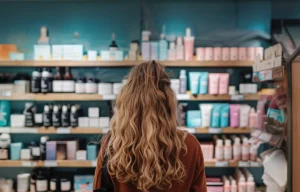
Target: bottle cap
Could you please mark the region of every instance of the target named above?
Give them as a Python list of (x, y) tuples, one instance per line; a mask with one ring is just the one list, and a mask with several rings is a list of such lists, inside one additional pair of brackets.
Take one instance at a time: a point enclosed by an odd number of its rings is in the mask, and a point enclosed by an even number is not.
[(71, 108), (71, 112), (74, 113), (77, 111), (77, 106), (75, 105), (74, 104)]
[(178, 36), (180, 37), (177, 37), (177, 47), (179, 45), (183, 45), (182, 37)]
[(247, 137), (243, 137), (243, 144), (248, 144), (248, 138)]
[(225, 142), (225, 146), (231, 146), (231, 140), (230, 139), (226, 139)]
[(47, 136), (43, 136), (40, 138), (40, 142), (44, 144), (45, 143), (49, 140), (49, 137)]
[(25, 103), (25, 108), (29, 108), (32, 107), (33, 104), (31, 103)]
[(237, 186), (236, 185), (236, 180), (234, 179), (231, 180), (231, 185)]
[(68, 107), (65, 105), (63, 105), (62, 110), (63, 112), (67, 112), (68, 111)]
[(60, 111), (59, 110), (59, 106), (55, 105), (53, 107), (53, 111), (56, 112)]
[(170, 45), (170, 50), (174, 50), (175, 48), (175, 42), (171, 42)]
[(239, 182), (245, 182), (245, 178), (242, 174), (239, 179)]
[(180, 70), (180, 76), (186, 76), (186, 70)]
[(227, 178), (227, 180), (225, 180), (225, 185), (230, 186), (230, 182)]
[(44, 105), (44, 111), (47, 112), (48, 112), (50, 108), (49, 107), (48, 105)]
[(191, 29), (190, 28), (186, 28), (186, 37), (191, 37)]
[(219, 146), (223, 146), (223, 140), (221, 139), (217, 139), (217, 141), (216, 145)]
[(240, 138), (239, 137), (235, 137), (234, 142), (234, 144), (240, 144)]

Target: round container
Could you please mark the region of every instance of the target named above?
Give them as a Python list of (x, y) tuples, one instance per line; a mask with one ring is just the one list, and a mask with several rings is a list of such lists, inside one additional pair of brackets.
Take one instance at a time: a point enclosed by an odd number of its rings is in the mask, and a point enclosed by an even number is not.
[(197, 62), (198, 61), (204, 61), (205, 54), (204, 53), (204, 48), (202, 47), (200, 47), (196, 49)]
[(90, 80), (89, 78), (85, 84), (85, 92), (89, 94), (97, 93), (98, 91), (98, 87), (95, 79), (94, 78), (90, 78)]
[(205, 49), (204, 47), (204, 51), (205, 57), (203, 58), (207, 61), (210, 61), (214, 59), (214, 57), (213, 52), (214, 54), (213, 49), (212, 47), (206, 47)]
[(17, 175), (17, 192), (27, 192), (29, 189), (29, 182), (30, 174), (26, 173), (22, 174)]
[(85, 93), (85, 85), (86, 87), (84, 78), (78, 78), (75, 84), (75, 93), (80, 93), (78, 94), (83, 93)]
[(52, 192), (56, 192), (57, 190), (57, 179), (56, 178), (52, 178), (50, 181), (50, 191)]
[(67, 192), (71, 191), (71, 181), (67, 179), (64, 179), (64, 178), (60, 180), (60, 191), (63, 192)]
[(218, 61), (220, 61), (222, 58), (222, 53), (221, 55), (222, 51), (222, 48), (220, 47), (214, 47), (213, 50), (213, 60)]
[(224, 61), (228, 61), (230, 58), (230, 51), (228, 47), (223, 47), (221, 50), (222, 60)]
[(230, 50), (230, 60), (238, 60), (238, 48), (236, 47), (231, 47)]
[(122, 88), (123, 84), (121, 83), (114, 83), (113, 86), (113, 94), (118, 95), (120, 92)]
[(44, 176), (40, 175), (38, 177), (37, 175), (36, 186), (36, 192), (46, 192), (48, 189), (48, 182), (46, 178)]
[(111, 83), (99, 83), (98, 86), (98, 94), (101, 95), (112, 95), (113, 93), (113, 84)]

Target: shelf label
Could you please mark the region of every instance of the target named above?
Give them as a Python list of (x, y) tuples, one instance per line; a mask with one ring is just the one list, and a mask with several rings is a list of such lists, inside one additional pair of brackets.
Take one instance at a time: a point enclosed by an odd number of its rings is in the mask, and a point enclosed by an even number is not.
[(22, 161), (22, 162), (21, 166), (24, 167), (32, 167), (32, 162), (30, 161)]
[(70, 134), (71, 132), (71, 128), (57, 128), (56, 133), (61, 134)]
[(98, 166), (97, 165), (97, 161), (95, 160), (91, 162), (91, 166), (94, 167)]
[(102, 99), (105, 100), (115, 100), (116, 99), (116, 95), (102, 95)]
[(251, 167), (262, 167), (262, 162), (256, 161), (251, 161), (250, 164)]
[(188, 94), (178, 94), (176, 95), (177, 99), (178, 100), (190, 100), (190, 95)]
[(238, 163), (238, 167), (249, 167), (250, 166), (250, 162), (248, 161), (239, 161)]
[(215, 166), (216, 167), (228, 167), (229, 165), (228, 161), (216, 161)]
[(244, 95), (231, 95), (231, 100), (234, 101), (243, 101), (244, 99)]
[(217, 133), (222, 133), (222, 128), (208, 128), (208, 133), (219, 134)]
[(48, 160), (44, 161), (45, 168), (46, 167), (57, 167), (58, 165), (57, 161), (53, 160)]
[(11, 133), (33, 133), (37, 134), (38, 132), (38, 128), (12, 128), (11, 131)]

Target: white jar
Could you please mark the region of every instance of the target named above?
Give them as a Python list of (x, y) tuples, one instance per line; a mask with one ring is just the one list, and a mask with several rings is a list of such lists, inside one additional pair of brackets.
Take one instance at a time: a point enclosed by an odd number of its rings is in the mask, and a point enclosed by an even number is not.
[(78, 79), (75, 84), (75, 93), (80, 93), (78, 94), (82, 93), (85, 93), (85, 85), (86, 87), (84, 79)]
[(101, 95), (112, 95), (113, 93), (113, 84), (111, 83), (99, 83), (98, 86), (98, 94)]
[(63, 92), (63, 80), (53, 80), (53, 92), (59, 92), (57, 93)]
[(113, 94), (118, 95), (120, 92), (123, 86), (123, 83), (114, 83), (113, 86)]
[(97, 93), (98, 91), (98, 87), (95, 79), (91, 78), (90, 80), (89, 78), (85, 84), (85, 92), (89, 94)]

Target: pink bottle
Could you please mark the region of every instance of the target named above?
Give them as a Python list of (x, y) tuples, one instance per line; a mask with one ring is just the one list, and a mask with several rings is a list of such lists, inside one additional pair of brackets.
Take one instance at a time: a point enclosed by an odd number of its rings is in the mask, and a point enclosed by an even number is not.
[(222, 54), (221, 52), (222, 58), (223, 61), (228, 61), (230, 58), (230, 51), (228, 47), (223, 47), (221, 50)]
[(230, 126), (235, 128), (238, 127), (239, 127), (239, 123), (240, 117), (239, 118), (240, 113), (239, 115), (240, 112), (239, 107), (240, 109), (240, 105), (236, 104), (230, 104)]
[(247, 185), (245, 179), (246, 178), (242, 175), (241, 174), (238, 182), (238, 192), (247, 192)]
[(249, 139), (245, 137), (243, 138), (242, 151), (242, 161), (249, 161), (250, 159), (250, 146), (248, 140)]
[(215, 157), (217, 161), (221, 161), (224, 160), (224, 152), (223, 141), (222, 139), (218, 139), (216, 140), (215, 153)]
[(236, 47), (231, 47), (230, 50), (230, 60), (238, 60), (238, 48)]
[(219, 88), (219, 94), (228, 94), (229, 78), (229, 74), (227, 73), (220, 73)]
[(257, 126), (257, 114), (255, 113), (255, 109), (253, 108), (250, 109), (249, 118), (249, 127), (252, 128), (256, 128)]
[(231, 189), (230, 182), (226, 176), (223, 176), (223, 180), (224, 184), (223, 192), (231, 192)]
[(233, 150), (233, 159), (236, 160), (240, 160), (241, 158), (241, 146), (240, 139), (239, 137), (235, 137), (234, 141)]
[(232, 148), (231, 141), (230, 139), (226, 139), (225, 141), (224, 152), (224, 160), (232, 160)]
[(222, 51), (221, 47), (214, 47), (213, 50), (213, 57), (215, 61), (220, 61), (222, 58), (222, 53), (221, 55)]
[(200, 47), (196, 49), (197, 62), (198, 61), (204, 61), (205, 59), (205, 55), (204, 48), (202, 47)]
[(247, 60), (252, 61), (253, 61), (257, 58), (255, 58), (256, 54), (256, 50), (255, 47), (248, 47), (247, 50)]
[(245, 192), (255, 192), (255, 184), (254, 179), (252, 175), (250, 175), (247, 180), (247, 191)]
[(230, 177), (231, 181), (231, 192), (238, 192), (238, 188), (236, 182), (235, 178), (234, 180), (233, 177)]
[(214, 59), (214, 55), (213, 48), (211, 47), (208, 47), (204, 48), (205, 55), (205, 59), (206, 61), (210, 61)]
[(247, 48), (245, 47), (239, 47), (238, 50), (238, 60), (246, 60), (246, 58)]
[(184, 43), (185, 59), (186, 61), (190, 61), (193, 60), (194, 50), (194, 38), (195, 40), (194, 36), (191, 36), (191, 30), (192, 29), (188, 28), (186, 30), (186, 36), (184, 38)]

